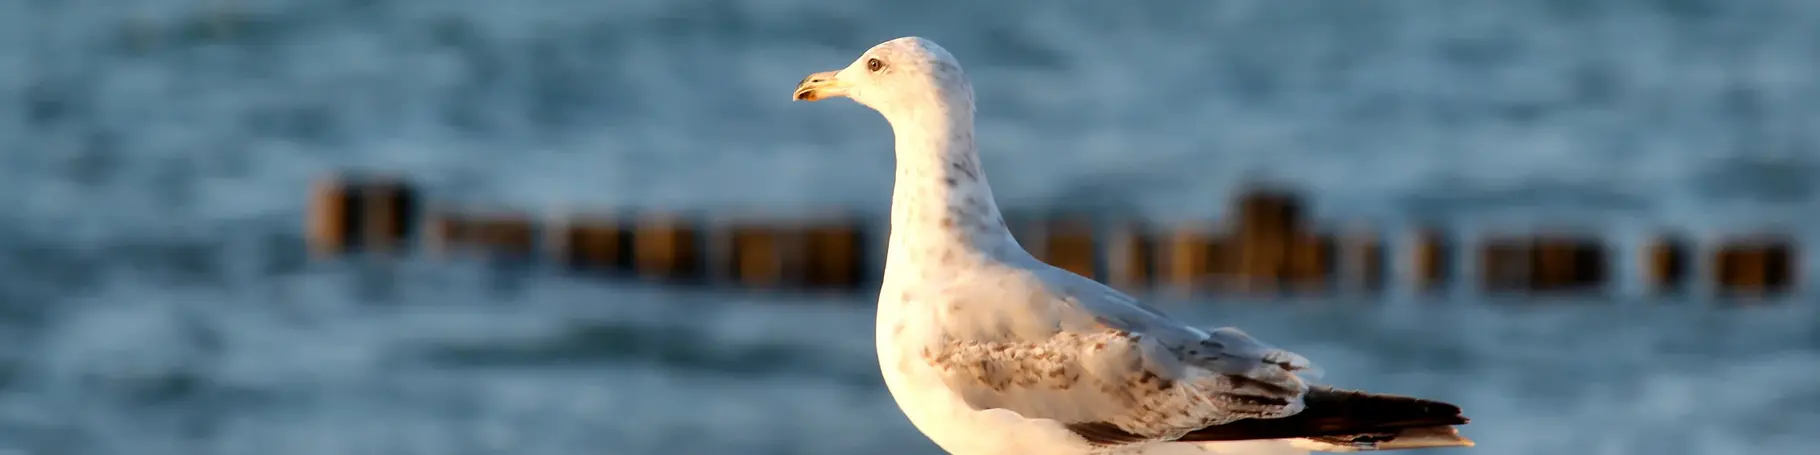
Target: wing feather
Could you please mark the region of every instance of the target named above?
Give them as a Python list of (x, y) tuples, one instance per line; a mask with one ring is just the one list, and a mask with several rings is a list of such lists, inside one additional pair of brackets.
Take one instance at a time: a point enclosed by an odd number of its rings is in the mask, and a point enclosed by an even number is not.
[(1308, 367), (1308, 362), (1296, 354), (1270, 347), (1234, 329), (1200, 330), (1180, 323), (1125, 294), (1067, 271), (1045, 266), (990, 283), (989, 288), (949, 293), (981, 300), (952, 303), (967, 306), (967, 318), (947, 318), (952, 324), (939, 342), (927, 346), (921, 355), (940, 372), (945, 383), (976, 409), (1007, 409), (1027, 418), (1056, 420), (1091, 441), (1107, 444), (1170, 439), (1201, 428), (1248, 418), (1270, 418), (1291, 415), (1303, 408), (1302, 396), (1309, 388), (1294, 372)]

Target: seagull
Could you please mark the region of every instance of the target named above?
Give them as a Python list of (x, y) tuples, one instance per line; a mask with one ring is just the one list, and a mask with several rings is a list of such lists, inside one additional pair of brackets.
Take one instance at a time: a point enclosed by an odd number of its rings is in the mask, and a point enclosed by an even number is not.
[(884, 382), (901, 411), (920, 432), (946, 452), (963, 455), (1040, 454), (1046, 455), (1295, 454), (1473, 446), (1453, 426), (1468, 423), (1457, 406), (1437, 401), (1311, 385), (1313, 365), (1300, 355), (1268, 345), (1233, 327), (1205, 329), (1185, 324), (1126, 294), (1033, 257), (1013, 238), (997, 206), (975, 146), (973, 90), (956, 58), (932, 40), (911, 36), (878, 43), (843, 69), (810, 74), (797, 85), (792, 99), (810, 102), (844, 96), (883, 115), (894, 133), (896, 161), (886, 264), (877, 304), (876, 349)]

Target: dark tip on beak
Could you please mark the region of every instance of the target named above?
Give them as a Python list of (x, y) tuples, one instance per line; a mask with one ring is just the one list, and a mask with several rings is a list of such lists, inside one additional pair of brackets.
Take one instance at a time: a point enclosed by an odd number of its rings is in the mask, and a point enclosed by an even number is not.
[(800, 81), (793, 94), (793, 100), (800, 101), (816, 101), (831, 97), (844, 96), (845, 91), (835, 76), (837, 72), (829, 71), (827, 72), (820, 72), (809, 75)]
[(793, 101), (815, 101), (819, 98), (815, 92), (815, 88), (828, 81), (818, 74), (813, 75), (809, 75), (799, 82), (793, 95)]

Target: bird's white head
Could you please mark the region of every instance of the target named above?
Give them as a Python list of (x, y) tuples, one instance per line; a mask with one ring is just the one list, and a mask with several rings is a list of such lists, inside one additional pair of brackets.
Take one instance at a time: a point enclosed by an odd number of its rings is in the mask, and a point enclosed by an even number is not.
[(811, 74), (800, 82), (794, 93), (794, 100), (816, 101), (836, 97), (845, 97), (876, 110), (889, 119), (927, 111), (945, 110), (963, 107), (970, 117), (973, 107), (973, 93), (958, 61), (947, 51), (932, 41), (912, 36), (886, 41), (871, 48), (845, 68)]

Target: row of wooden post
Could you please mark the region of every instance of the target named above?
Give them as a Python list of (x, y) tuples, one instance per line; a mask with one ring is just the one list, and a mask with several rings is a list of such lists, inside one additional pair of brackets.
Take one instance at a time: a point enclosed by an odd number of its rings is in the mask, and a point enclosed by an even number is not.
[(711, 226), (702, 220), (661, 214), (616, 216), (586, 215), (546, 220), (515, 212), (460, 212), (425, 208), (418, 191), (395, 180), (334, 178), (319, 182), (313, 192), (307, 229), (310, 248), (319, 258), (362, 251), (386, 253), (403, 251), (417, 235), (418, 245), (433, 255), (481, 256), (511, 260), (536, 260), (542, 257), (573, 270), (684, 284), (703, 284), (723, 280), (754, 287), (794, 287), (810, 289), (859, 288), (870, 281), (866, 243), (860, 223), (842, 219), (808, 223), (750, 222)]
[[(686, 217), (659, 215), (587, 216), (542, 221), (520, 213), (464, 213), (426, 209), (418, 190), (399, 180), (334, 178), (317, 183), (308, 215), (308, 242), (319, 255), (402, 252), (415, 235), (431, 254), (479, 253), (494, 257), (527, 259), (547, 258), (572, 269), (681, 283), (730, 283), (743, 286), (852, 290), (875, 284), (882, 259), (880, 225), (847, 218), (788, 223), (755, 221), (717, 223)], [(1260, 190), (1241, 195), (1226, 225), (1163, 229), (1138, 223), (1098, 223), (1086, 217), (1013, 221), (1014, 233), (1030, 252), (1052, 264), (1129, 290), (1171, 286), (1199, 292), (1251, 293), (1372, 292), (1385, 289), (1390, 261), (1382, 236), (1366, 232), (1323, 233), (1311, 227), (1301, 200), (1286, 191)], [(1491, 236), (1482, 240), (1476, 253), (1480, 290), (1496, 293), (1597, 293), (1607, 289), (1614, 273), (1608, 248), (1593, 237), (1562, 233)], [(1796, 249), (1787, 238), (1758, 238), (1719, 242), (1709, 250), (1708, 278), (1719, 293), (1766, 295), (1791, 291), (1796, 273)], [(1437, 230), (1424, 228), (1412, 236), (1406, 272), (1410, 287), (1419, 291), (1443, 290), (1458, 271), (1454, 242)], [(1695, 271), (1694, 248), (1688, 239), (1664, 236), (1645, 244), (1640, 259), (1644, 284), (1656, 292), (1684, 291)]]

